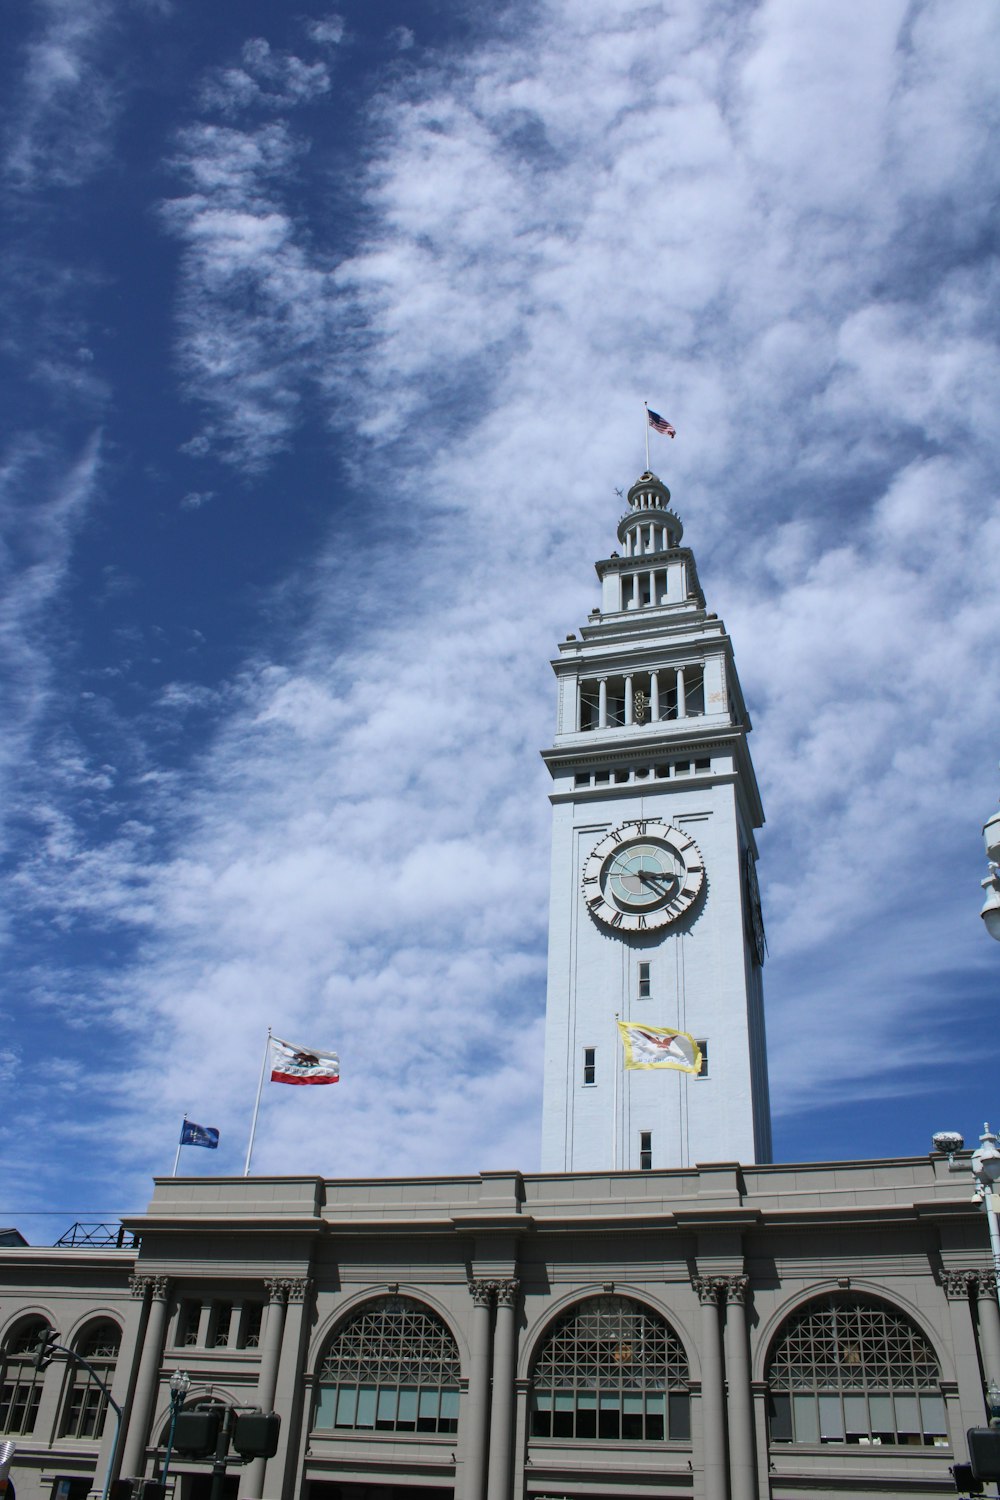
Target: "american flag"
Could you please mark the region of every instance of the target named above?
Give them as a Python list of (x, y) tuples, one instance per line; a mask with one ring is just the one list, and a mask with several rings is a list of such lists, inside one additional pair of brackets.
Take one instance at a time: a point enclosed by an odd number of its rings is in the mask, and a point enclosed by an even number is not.
[(676, 435), (676, 431), (674, 427), (660, 415), (647, 407), (649, 425), (659, 433), (667, 435), (673, 439)]

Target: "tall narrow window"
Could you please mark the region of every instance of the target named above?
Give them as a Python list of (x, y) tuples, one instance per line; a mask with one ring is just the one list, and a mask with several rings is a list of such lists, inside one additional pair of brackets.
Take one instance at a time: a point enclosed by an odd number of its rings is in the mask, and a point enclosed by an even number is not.
[(644, 1171), (652, 1171), (652, 1131), (639, 1131), (639, 1170)]
[(34, 1431), (45, 1373), (34, 1370), (34, 1355), (40, 1339), (50, 1326), (44, 1319), (34, 1318), (20, 1326), (6, 1344), (3, 1354), (0, 1382), (0, 1431), (10, 1434), (28, 1434)]
[(651, 962), (647, 961), (643, 961), (638, 963), (638, 998), (649, 998), (651, 994)]
[(244, 1302), (242, 1310), (241, 1327), (239, 1335), (239, 1347), (249, 1349), (259, 1347), (263, 1312), (263, 1303), (256, 1301)]
[(213, 1302), (212, 1309), (208, 1342), (210, 1347), (227, 1347), (229, 1343), (233, 1312), (233, 1303), (226, 1301)]
[(63, 1417), (62, 1436), (74, 1438), (99, 1438), (103, 1432), (107, 1408), (107, 1394), (95, 1377), (99, 1377), (104, 1386), (110, 1386), (120, 1346), (121, 1332), (116, 1324), (108, 1320), (95, 1324), (77, 1345), (77, 1351), (93, 1369), (75, 1364)]
[(709, 1077), (709, 1044), (707, 1039), (697, 1039), (697, 1043), (701, 1054), (701, 1064), (697, 1075), (700, 1079)]
[(583, 1085), (593, 1085), (596, 1081), (596, 1048), (586, 1046), (583, 1050)]
[(183, 1346), (197, 1346), (198, 1336), (202, 1305), (200, 1300), (190, 1299), (185, 1299), (181, 1305), (177, 1326), (176, 1344)]

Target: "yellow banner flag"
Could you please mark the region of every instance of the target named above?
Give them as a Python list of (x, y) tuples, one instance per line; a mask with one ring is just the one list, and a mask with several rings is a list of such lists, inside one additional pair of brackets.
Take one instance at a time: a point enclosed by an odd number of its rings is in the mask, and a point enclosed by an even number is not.
[(671, 1029), (648, 1026), (618, 1020), (617, 1024), (625, 1050), (625, 1065), (627, 1069), (644, 1069), (665, 1068), (683, 1071), (695, 1075), (701, 1071), (702, 1055), (698, 1042), (689, 1034)]

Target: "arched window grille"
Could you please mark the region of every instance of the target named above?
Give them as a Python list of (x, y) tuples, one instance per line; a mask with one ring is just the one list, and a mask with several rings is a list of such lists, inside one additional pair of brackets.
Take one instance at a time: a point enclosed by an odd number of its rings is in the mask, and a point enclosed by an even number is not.
[(809, 1304), (784, 1323), (773, 1346), (766, 1375), (770, 1393), (770, 1435), (772, 1443), (948, 1446), (947, 1429), (938, 1362), (931, 1347), (907, 1316), (874, 1298), (836, 1295)]
[[(74, 1364), (70, 1388), (67, 1397), (61, 1432), (61, 1436), (75, 1438), (98, 1438), (103, 1432), (107, 1409), (107, 1395), (86, 1367)], [(91, 1326), (77, 1343), (76, 1350), (91, 1365), (107, 1386), (111, 1384), (120, 1346), (121, 1334), (119, 1327), (110, 1320), (104, 1320)]]
[(460, 1363), (456, 1342), (442, 1320), (423, 1305), (408, 1297), (387, 1296), (368, 1303), (335, 1334), (321, 1362), (314, 1428), (431, 1433), (456, 1433), (458, 1425)]
[(4, 1346), (0, 1382), (0, 1431), (10, 1434), (28, 1434), (34, 1431), (45, 1373), (34, 1369), (34, 1356), (40, 1339), (50, 1326), (44, 1318), (29, 1319), (14, 1330)]
[(535, 1365), (532, 1380), (532, 1435), (536, 1437), (690, 1441), (690, 1423), (687, 1361), (680, 1341), (663, 1317), (632, 1300), (618, 1295), (587, 1298), (560, 1317), (547, 1337)]

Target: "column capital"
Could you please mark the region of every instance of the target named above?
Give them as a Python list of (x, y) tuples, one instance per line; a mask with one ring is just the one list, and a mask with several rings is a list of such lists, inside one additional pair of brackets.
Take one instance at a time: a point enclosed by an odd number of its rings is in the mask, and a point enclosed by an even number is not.
[(719, 1278), (722, 1284), (721, 1289), (724, 1294), (727, 1304), (738, 1305), (745, 1305), (750, 1285), (750, 1278), (746, 1275), (736, 1275)]
[(511, 1307), (516, 1306), (520, 1285), (520, 1281), (516, 1278), (508, 1278), (495, 1281), (493, 1285), (498, 1306)]
[(310, 1277), (294, 1278), (266, 1278), (264, 1284), (270, 1302), (303, 1302), (311, 1286), (311, 1281)]
[(130, 1295), (136, 1299), (145, 1299), (147, 1295), (153, 1300), (165, 1301), (168, 1294), (169, 1284), (169, 1278), (162, 1275), (130, 1275), (129, 1280), (129, 1287)]
[(477, 1279), (473, 1278), (468, 1281), (468, 1289), (476, 1307), (487, 1307), (491, 1306), (495, 1290), (496, 1283), (487, 1279)]
[(718, 1304), (720, 1292), (725, 1284), (725, 1278), (702, 1276), (694, 1276), (691, 1283), (702, 1305)]
[(979, 1298), (996, 1298), (998, 1294), (998, 1277), (995, 1269), (981, 1270), (976, 1274), (976, 1291)]
[(941, 1283), (947, 1298), (952, 1300), (967, 1299), (970, 1289), (977, 1279), (977, 1271), (971, 1270), (945, 1270), (941, 1277)]

